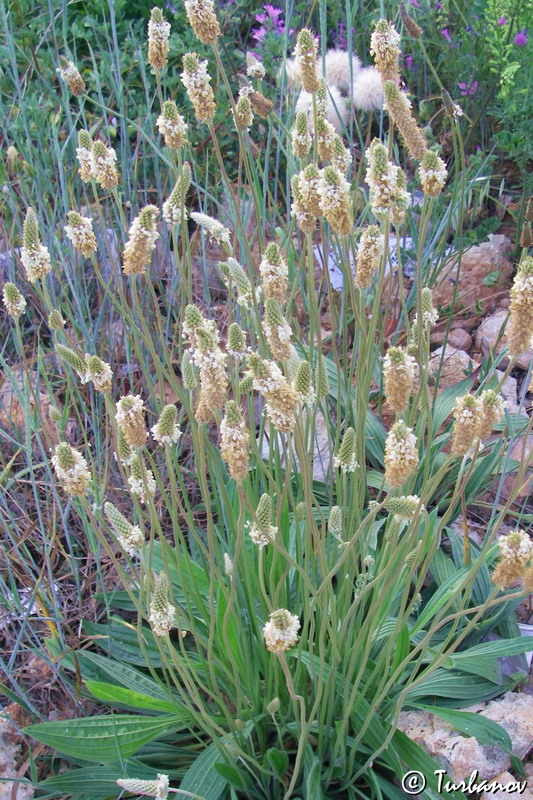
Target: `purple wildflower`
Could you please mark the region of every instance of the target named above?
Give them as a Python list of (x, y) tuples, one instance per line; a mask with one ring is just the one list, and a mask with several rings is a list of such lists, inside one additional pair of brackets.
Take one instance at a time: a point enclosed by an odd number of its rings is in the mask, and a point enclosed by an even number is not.
[(437, 0), (436, 5), (436, 10), (441, 10), (442, 8), (442, 2), (439, 0)]
[(338, 31), (335, 38), (337, 47), (341, 49), (347, 49), (347, 41), (345, 33), (346, 29), (345, 23), (340, 22), (338, 27)]
[(459, 83), (459, 87), (461, 91), (461, 96), (473, 95), (476, 93), (479, 85), (478, 81), (474, 81), (469, 84), (464, 82)]
[(441, 28), (441, 33), (448, 43), (453, 46), (452, 40), (448, 30), (447, 28), (443, 28), (442, 30)]
[(274, 20), (277, 20), (278, 18), (283, 12), (281, 8), (274, 7), (266, 3), (263, 7), (266, 12), (267, 12), (268, 16)]
[(500, 27), (505, 25), (507, 21), (507, 19), (506, 17), (502, 17), (498, 19), (498, 26), (500, 26)]
[(523, 30), (516, 34), (513, 40), (515, 45), (520, 46), (525, 46), (528, 42), (527, 29), (523, 29)]
[(406, 57), (405, 55), (405, 60), (407, 68), (410, 70), (412, 69), (413, 61), (413, 56), (409, 55), (407, 55)]
[(177, 12), (175, 7), (174, 7), (170, 4), (169, 0), (167, 0), (166, 5), (166, 9), (172, 13), (172, 14), (176, 15)]
[(416, 8), (420, 8), (421, 6), (418, 0), (410, 0), (410, 5), (411, 5)]

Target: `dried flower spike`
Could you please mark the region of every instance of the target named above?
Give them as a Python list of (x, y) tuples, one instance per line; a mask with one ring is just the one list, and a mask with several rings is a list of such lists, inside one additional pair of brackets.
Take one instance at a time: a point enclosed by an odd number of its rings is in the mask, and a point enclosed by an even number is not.
[(191, 345), (192, 359), (200, 372), (200, 397), (195, 416), (198, 422), (204, 423), (209, 421), (214, 411), (223, 407), (225, 400), (228, 383), (226, 371), (227, 361), (227, 356), (221, 349), (219, 343), (219, 333), (213, 320), (205, 319), (200, 312), (193, 304), (186, 306), (183, 328), (184, 336), (188, 338)]
[(149, 610), (149, 622), (153, 632), (157, 636), (162, 637), (166, 635), (174, 625), (175, 608), (170, 601), (171, 584), (164, 572), (160, 572), (156, 579)]
[(116, 421), (119, 428), (123, 434), (126, 441), (131, 447), (141, 447), (145, 444), (148, 434), (145, 426), (144, 405), (142, 398), (138, 395), (130, 395), (121, 397), (117, 404), (116, 417)]
[(9, 282), (4, 285), (3, 292), (3, 300), (7, 313), (15, 320), (24, 312), (27, 304), (24, 297), (15, 284)]
[(222, 457), (228, 466), (229, 472), (232, 478), (239, 482), (246, 476), (248, 469), (248, 456), (250, 437), (240, 406), (233, 400), (226, 402), (225, 414), (220, 426), (220, 448)]
[(532, 566), (533, 556), (533, 542), (527, 533), (519, 529), (506, 535), (500, 536), (498, 542), (500, 550), (500, 561), (492, 576), (492, 581), (498, 586), (503, 589), (511, 586), (523, 576), (528, 566)]
[(384, 251), (384, 238), (378, 226), (372, 225), (365, 228), (361, 237), (357, 254), (355, 282), (355, 285), (361, 289), (367, 288), (371, 285), (373, 276), (380, 264)]
[(370, 198), (372, 211), (379, 220), (386, 220), (389, 216), (395, 224), (401, 224), (405, 218), (406, 212), (410, 203), (410, 196), (405, 187), (405, 177), (401, 168), (388, 161), (387, 150), (377, 137), (372, 142), (366, 153), (366, 158), (368, 166), (366, 177), (367, 182), (370, 188)]
[(419, 463), (416, 438), (411, 429), (400, 419), (391, 429), (387, 437), (385, 445), (385, 480), (391, 489), (401, 487), (415, 471)]
[(91, 477), (87, 467), (87, 463), (83, 456), (66, 442), (61, 442), (56, 446), (54, 455), (51, 460), (55, 470), (58, 480), (61, 484), (63, 489), (67, 494), (75, 496), (86, 496)]
[(93, 231), (91, 219), (83, 216), (75, 211), (69, 211), (67, 215), (68, 223), (65, 227), (65, 232), (77, 250), (81, 251), (84, 256), (87, 257), (97, 250), (97, 244), (95, 235)]
[(417, 24), (414, 20), (409, 14), (403, 1), (399, 5), (400, 17), (406, 31), (411, 38), (419, 38), (422, 33), (422, 29)]
[(117, 158), (114, 149), (108, 146), (101, 140), (94, 141), (92, 149), (91, 172), (91, 177), (103, 188), (110, 189), (114, 188), (118, 185), (119, 179), (116, 163)]
[(399, 413), (404, 411), (408, 403), (412, 391), (415, 372), (415, 359), (400, 347), (390, 347), (384, 359), (385, 392), (388, 403), (394, 412)]
[(210, 85), (211, 79), (207, 71), (207, 60), (200, 62), (197, 53), (189, 53), (183, 56), (183, 71), (181, 74), (181, 80), (193, 105), (195, 114), (199, 121), (208, 122), (212, 120), (216, 110), (216, 106), (213, 91)]
[(457, 399), (453, 414), (455, 421), (454, 432), (454, 436), (452, 444), (452, 453), (457, 456), (462, 456), (466, 455), (479, 439), (484, 410), (481, 400), (471, 395), (466, 395)]
[(159, 235), (156, 229), (156, 221), (159, 215), (159, 209), (151, 204), (142, 209), (138, 216), (133, 222), (129, 230), (129, 238), (125, 246), (123, 257), (123, 271), (125, 275), (144, 274), (151, 262), (152, 254)]
[(322, 212), (330, 224), (332, 229), (340, 235), (348, 235), (352, 228), (352, 222), (350, 206), (349, 184), (341, 173), (334, 166), (329, 166), (324, 169), (318, 185), (318, 192), (320, 196), (320, 203)]
[(523, 248), (528, 249), (532, 247), (533, 243), (533, 235), (530, 221), (525, 221), (522, 227), (520, 238), (520, 246)]
[(288, 650), (295, 645), (298, 639), (298, 631), (301, 626), (298, 617), (291, 614), (287, 609), (280, 609), (269, 614), (269, 620), (265, 625), (263, 630), (266, 647), (271, 652), (278, 654)]
[(174, 101), (168, 100), (163, 104), (161, 113), (156, 121), (157, 127), (164, 139), (165, 143), (168, 147), (181, 148), (185, 145), (188, 127), (183, 117), (179, 112)]
[(510, 355), (516, 356), (528, 349), (531, 345), (533, 340), (533, 257), (527, 256), (520, 263), (510, 291), (510, 317), (506, 333), (509, 345)]
[(254, 112), (263, 119), (266, 119), (272, 110), (273, 106), (273, 102), (261, 93), (255, 90), (250, 90), (247, 94), (250, 100)]
[(494, 427), (503, 417), (506, 404), (502, 397), (492, 390), (486, 390), (481, 393), (479, 399), (482, 405), (482, 416), (479, 430), (479, 434), (480, 439), (485, 439), (490, 435)]
[(337, 135), (333, 126), (327, 119), (321, 116), (317, 117), (315, 134), (317, 141), (319, 158), (323, 161), (328, 161), (333, 159), (335, 152), (335, 140)]
[(371, 36), (371, 42), (370, 53), (374, 58), (375, 64), (381, 76), (383, 82), (390, 80), (395, 82), (399, 75), (399, 62), (400, 50), (399, 46), (400, 36), (393, 26), (389, 24), (387, 20), (381, 19), (376, 24), (375, 29)]
[(317, 217), (311, 213), (306, 203), (304, 202), (302, 193), (300, 189), (300, 177), (303, 173), (294, 175), (291, 180), (291, 188), (293, 200), (291, 206), (291, 214), (294, 217), (299, 228), (303, 233), (312, 232), (316, 227)]
[(411, 104), (405, 92), (401, 91), (395, 81), (387, 80), (384, 85), (385, 107), (396, 125), (403, 139), (411, 157), (418, 160), (422, 160), (428, 149), (426, 138), (413, 115), (411, 109)]
[(60, 55), (59, 60), (60, 65), (57, 71), (62, 79), (66, 81), (71, 92), (76, 96), (82, 94), (86, 88), (85, 83), (80, 73), (75, 65), (69, 60)]
[(168, 58), (169, 46), (170, 24), (164, 20), (163, 14), (159, 8), (152, 8), (151, 15), (148, 25), (148, 60), (153, 69), (159, 71), (167, 64)]
[(38, 221), (32, 208), (28, 208), (23, 228), (23, 246), (21, 250), (21, 259), (26, 271), (28, 281), (35, 283), (36, 281), (45, 277), (51, 269), (51, 261), (48, 249), (41, 242)]
[(253, 388), (260, 392), (265, 397), (265, 414), (279, 432), (288, 433), (292, 431), (296, 424), (296, 414), (301, 404), (299, 395), (289, 383), (275, 363), (266, 361), (253, 352), (248, 359), (248, 363), (253, 379)]
[(151, 429), (152, 435), (157, 442), (162, 445), (168, 445), (175, 444), (178, 440), (182, 433), (177, 423), (177, 407), (173, 404), (169, 404), (164, 406), (157, 423)]
[(185, 0), (185, 7), (189, 21), (197, 38), (204, 44), (213, 44), (220, 34), (220, 28), (214, 10), (214, 4), (213, 0)]
[(319, 89), (319, 80), (316, 67), (317, 57), (317, 43), (310, 30), (303, 29), (298, 33), (295, 51), (296, 68), (303, 88), (306, 92), (313, 94)]

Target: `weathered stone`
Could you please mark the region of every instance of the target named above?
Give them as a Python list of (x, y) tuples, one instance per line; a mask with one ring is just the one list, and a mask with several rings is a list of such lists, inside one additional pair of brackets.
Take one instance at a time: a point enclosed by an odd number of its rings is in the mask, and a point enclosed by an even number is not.
[(433, 300), (435, 305), (446, 307), (452, 305), (457, 279), (459, 283), (454, 310), (455, 315), (459, 312), (470, 313), (480, 305), (483, 312), (490, 312), (497, 308), (503, 293), (507, 291), (511, 283), (514, 267), (506, 256), (512, 247), (512, 242), (508, 237), (501, 235), (490, 235), (487, 242), (472, 247), (463, 253), (460, 263), (456, 254), (446, 262), (440, 273), (439, 280), (433, 291)]
[(513, 446), (509, 455), (510, 459), (520, 462), (524, 460), (528, 462), (529, 466), (519, 483), (517, 472), (512, 472), (505, 477), (502, 488), (501, 497), (506, 500), (517, 491), (517, 499), (529, 496), (533, 490), (533, 433), (526, 438), (523, 436), (519, 437)]
[[(472, 337), (468, 332), (462, 328), (457, 328), (455, 329), (451, 329), (448, 333), (447, 344), (458, 349), (466, 351), (472, 346)], [(444, 326), (442, 329), (433, 331), (431, 334), (430, 340), (432, 344), (442, 344), (443, 346), (446, 336), (446, 329)]]
[(12, 704), (2, 711), (0, 719), (0, 777), (6, 780), (0, 780), (0, 800), (31, 800), (35, 791), (29, 783), (22, 782), (16, 783), (19, 776), (17, 767), (20, 759), (20, 751), (24, 740), (17, 732), (16, 723), (11, 720), (11, 710), (17, 704)]
[(479, 366), (478, 362), (473, 361), (469, 354), (464, 351), (448, 345), (445, 348), (441, 347), (432, 352), (429, 362), (429, 373), (436, 376), (439, 370), (443, 353), (444, 353), (439, 379), (439, 392), (454, 385), (467, 377), (466, 372), (475, 370)]
[[(519, 412), (518, 394), (517, 385), (517, 380), (509, 374), (503, 383), (500, 390), (501, 394), (507, 403), (507, 409), (511, 414), (515, 414)], [(496, 370), (496, 374), (499, 380), (503, 378), (504, 374), (501, 370)]]
[[(479, 800), (516, 800), (517, 796), (523, 800), (533, 800), (533, 794), (528, 785), (522, 790), (524, 783), (528, 784), (528, 780), (521, 777), (516, 778), (507, 771), (505, 771), (491, 779), (490, 783), (494, 785), (494, 789), (482, 793)], [(497, 788), (497, 784), (500, 784), (501, 788)]]
[[(436, 716), (425, 712), (410, 712), (401, 713), (398, 727), (410, 738), (424, 748), (446, 771), (448, 778), (454, 781), (466, 780), (476, 770), (480, 779), (491, 780), (510, 766), (510, 756), (497, 746), (482, 745), (473, 737), (467, 737), (460, 734)], [(481, 715), (495, 721), (508, 732), (512, 743), (512, 753), (522, 758), (530, 747), (533, 736), (533, 697), (523, 693), (508, 692), (501, 699), (489, 702), (481, 710), (479, 705), (467, 710)]]
[[(480, 326), (476, 334), (476, 345), (480, 350), (484, 356), (493, 355), (499, 355), (507, 344), (507, 338), (502, 329), (508, 318), (508, 311), (504, 309), (498, 311), (486, 318)], [(527, 370), (533, 358), (533, 347), (520, 354), (516, 360), (516, 365), (522, 369)], [(509, 362), (509, 358), (504, 358), (499, 365), (505, 368)]]

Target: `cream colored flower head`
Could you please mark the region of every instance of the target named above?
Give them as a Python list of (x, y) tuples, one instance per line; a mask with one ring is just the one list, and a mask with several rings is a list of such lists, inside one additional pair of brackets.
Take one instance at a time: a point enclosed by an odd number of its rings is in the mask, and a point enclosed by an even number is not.
[(56, 70), (60, 76), (68, 85), (71, 92), (76, 96), (77, 96), (86, 91), (85, 83), (79, 71), (72, 61), (69, 60), (62, 56), (59, 57), (60, 67)]
[(91, 478), (86, 461), (84, 457), (66, 442), (61, 442), (56, 446), (54, 454), (51, 460), (53, 465), (59, 482), (66, 493), (75, 496), (83, 496), (87, 494), (88, 489)]
[(169, 44), (169, 39), (171, 27), (169, 23), (165, 21), (162, 13), (159, 8), (152, 8), (151, 15), (148, 26), (148, 60), (154, 71), (160, 71), (166, 64), (168, 60)]
[(264, 637), (266, 646), (269, 651), (278, 654), (288, 650), (294, 646), (298, 639), (298, 632), (301, 626), (298, 617), (292, 614), (286, 609), (279, 609), (269, 614), (269, 620), (263, 628)]
[(118, 779), (116, 782), (121, 788), (135, 795), (143, 795), (153, 797), (159, 800), (167, 800), (169, 789), (169, 775), (157, 773), (157, 780), (146, 780), (131, 778)]
[(26, 271), (28, 281), (35, 283), (36, 281), (45, 277), (51, 269), (51, 261), (49, 251), (41, 242), (38, 222), (35, 214), (32, 208), (28, 208), (23, 228), (23, 246), (21, 250), (21, 259)]
[(9, 282), (4, 285), (3, 292), (3, 301), (7, 312), (15, 321), (20, 315), (24, 313), (27, 304), (25, 298), (15, 285), (15, 284)]
[(174, 625), (174, 620), (176, 611), (175, 607), (170, 601), (171, 585), (167, 577), (164, 572), (160, 572), (156, 579), (149, 610), (149, 623), (155, 636), (162, 637), (166, 636)]
[(97, 244), (95, 235), (92, 226), (92, 219), (81, 215), (75, 211), (69, 211), (67, 215), (68, 223), (65, 227), (65, 232), (77, 250), (81, 251), (84, 256), (87, 257), (97, 250)]

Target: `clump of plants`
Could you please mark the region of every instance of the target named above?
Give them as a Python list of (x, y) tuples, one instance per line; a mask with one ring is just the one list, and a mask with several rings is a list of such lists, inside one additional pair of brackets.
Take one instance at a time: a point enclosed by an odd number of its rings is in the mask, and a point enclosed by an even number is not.
[[(452, 188), (448, 206), (438, 203), (448, 179), (446, 163), (420, 127), (412, 102), (400, 84), (401, 35), (387, 19), (377, 21), (370, 45), (379, 77), (389, 131), (367, 143), (364, 183), (357, 184), (352, 151), (328, 117), (328, 89), (315, 36), (307, 27), (298, 31), (294, 53), (297, 84), (310, 95), (309, 107), (277, 126), (287, 165), (285, 203), (273, 202), (259, 139), (272, 130), (273, 104), (264, 94), (265, 67), (251, 54), (240, 82), (226, 72), (220, 50), (220, 26), (211, 0), (184, 0), (190, 26), (211, 57), (184, 52), (180, 77), (191, 105), (179, 108), (160, 80), (167, 66), (171, 28), (160, 8), (150, 13), (147, 54), (160, 111), (151, 137), (157, 138), (173, 186), (162, 198), (140, 184), (127, 196), (123, 168), (109, 142), (72, 115), (71, 168), (76, 156), (81, 193), (58, 232), (44, 229), (32, 207), (26, 208), (19, 268), (32, 285), (32, 302), (47, 321), (49, 348), (61, 377), (49, 412), (55, 440), (37, 463), (30, 443), (24, 447), (32, 475), (53, 476), (54, 500), (63, 520), (80, 519), (91, 555), (114, 564), (118, 584), (102, 594), (106, 612), (98, 623), (85, 621), (83, 647), (68, 649), (53, 629), (45, 647), (77, 690), (114, 710), (87, 717), (31, 725), (26, 732), (73, 766), (39, 783), (41, 796), (112, 797), (118, 792), (162, 798), (316, 798), (398, 797), (397, 781), (409, 768), (424, 769), (431, 791), (437, 786), (432, 759), (396, 727), (402, 709), (427, 708), (460, 729), (510, 749), (510, 741), (498, 724), (457, 709), (498, 695), (521, 678), (500, 680), (496, 658), (529, 650), (531, 640), (520, 638), (511, 613), (533, 583), (533, 545), (519, 517), (501, 534), (529, 465), (520, 463), (515, 491), (493, 511), (481, 546), (456, 533), (451, 524), (509, 469), (509, 446), (532, 422), (508, 413), (499, 388), (533, 336), (533, 259), (523, 247), (511, 293), (508, 328), (508, 366), (503, 378), (488, 364), (475, 391), (471, 375), (443, 393), (429, 365), (431, 332), (440, 315), (433, 305), (427, 235), (436, 208), (448, 220), (463, 212), (464, 192)], [(60, 302), (62, 276), (54, 257), (59, 242), (96, 286), (86, 306)], [(213, 122), (219, 99), (213, 88), (215, 70), (231, 106), (230, 124), (238, 141), (237, 180), (230, 180)], [(8, 283), (3, 294), (22, 364), (21, 397), (32, 393), (21, 325), (30, 303), (15, 283)], [(411, 290), (392, 280), (391, 241), (401, 264), (400, 240), (416, 212), (417, 265)], [(212, 151), (211, 184), (205, 191), (195, 180), (195, 153), (187, 143), (193, 127), (203, 129)], [(212, 260), (226, 300), (215, 308), (207, 302), (197, 275), (198, 253)], [(124, 350), (110, 353), (105, 336), (92, 341), (90, 316), (106, 313), (123, 327)], [(86, 85), (73, 62), (65, 59), (59, 70), (82, 110)], [(412, 184), (396, 161), (398, 146), (410, 157), (423, 198), (421, 208), (412, 207)], [(116, 212), (121, 221), (111, 273), (102, 273), (103, 254), (110, 249), (109, 221)], [(335, 292), (319, 258), (334, 253), (343, 275), (343, 292)], [(445, 96), (448, 125), (459, 142), (458, 107)], [(162, 243), (167, 265), (164, 275), (151, 276), (154, 256)], [(383, 330), (394, 300), (401, 307), (392, 330)], [(403, 24), (415, 41), (420, 32), (405, 13)], [(49, 504), (41, 478), (34, 498)], [(484, 641), (490, 632), (502, 638), (496, 648)], [(323, 327), (324, 308), (330, 312), (330, 330)], [(89, 428), (101, 432), (91, 448)]]

